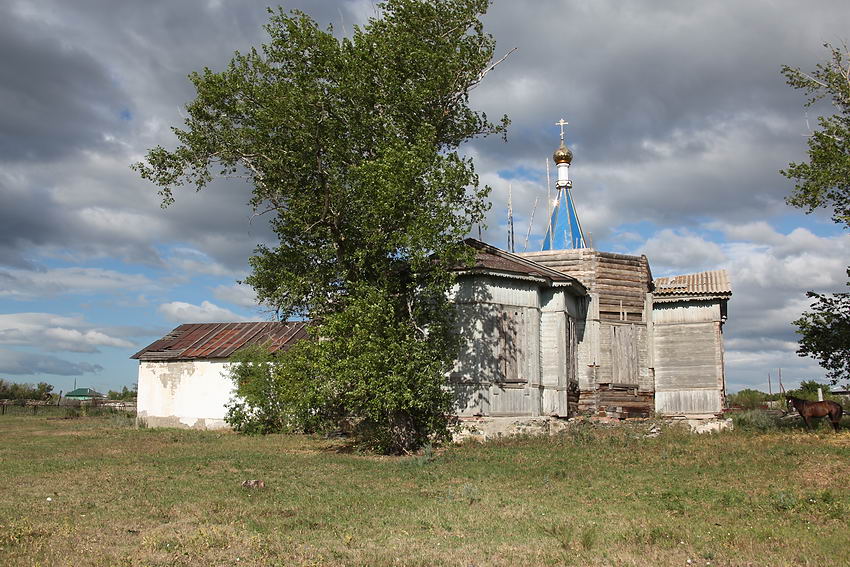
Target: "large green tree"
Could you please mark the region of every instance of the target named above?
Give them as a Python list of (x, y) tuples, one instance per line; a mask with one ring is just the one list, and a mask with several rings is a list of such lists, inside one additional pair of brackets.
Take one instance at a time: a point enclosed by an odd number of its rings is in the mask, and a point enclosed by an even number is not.
[[(237, 53), (223, 72), (204, 71), (190, 75), (198, 96), (187, 107), (186, 127), (173, 129), (180, 144), (175, 149), (153, 148), (135, 169), (159, 186), (165, 207), (174, 200), (173, 188), (185, 184), (201, 189), (216, 176), (246, 176), (253, 188), (250, 204), (260, 216), (267, 214), (279, 241), (272, 247), (260, 246), (250, 260), (252, 271), (246, 281), (256, 289), (259, 299), (277, 310), (281, 318), (297, 315), (313, 318), (313, 339), (281, 357), (278, 380), (298, 382), (311, 393), (309, 416), (326, 416), (325, 425), (345, 418), (357, 421), (381, 450), (404, 451), (433, 436), (444, 437), (452, 400), (443, 384), (457, 349), (446, 292), (454, 280), (450, 268), (469, 258), (461, 238), (486, 215), (488, 187), (480, 187), (471, 160), (458, 152), (459, 145), (474, 137), (505, 132), (507, 117), (495, 124), (469, 106), (469, 93), (494, 66), (494, 41), (479, 21), (489, 6), (489, 0), (388, 0), (378, 5), (379, 15), (341, 38), (303, 13), (274, 10), (266, 27), (270, 42), (245, 54)], [(306, 412), (293, 410), (291, 416), (268, 422), (297, 424)], [(252, 407), (242, 408), (242, 415), (252, 416)]]
[[(801, 336), (798, 354), (815, 358), (827, 372), (827, 376), (833, 384), (850, 381), (850, 293), (820, 294), (810, 291), (806, 295), (814, 300), (809, 311), (803, 313), (802, 317), (794, 322)], [(850, 268), (847, 273), (850, 280)]]
[(812, 74), (785, 65), (782, 70), (788, 84), (795, 88), (804, 90), (808, 97), (805, 107), (811, 107), (826, 99), (832, 103), (834, 113), (817, 117), (818, 128), (811, 132), (808, 139), (808, 161), (790, 164), (782, 173), (795, 181), (795, 189), (787, 200), (789, 204), (802, 208), (809, 212), (819, 208), (831, 208), (834, 222), (850, 226), (850, 60), (847, 51), (827, 45), (831, 58), (825, 63), (818, 64)]
[(53, 389), (53, 386), (45, 382), (40, 382), (36, 385), (21, 383), (16, 383), (0, 379), (0, 399), (21, 400), (49, 400)]
[[(833, 221), (850, 228), (850, 56), (846, 48), (842, 50), (826, 44), (831, 56), (827, 62), (818, 64), (813, 72), (807, 73), (797, 68), (784, 66), (782, 70), (789, 85), (805, 91), (808, 96), (807, 107), (811, 107), (826, 99), (832, 103), (832, 113), (818, 117), (818, 128), (810, 133), (808, 140), (808, 162), (791, 163), (782, 173), (796, 182), (794, 191), (787, 200), (789, 204), (802, 208), (809, 212), (819, 208), (831, 209)], [(801, 337), (798, 354), (816, 358), (834, 383), (850, 379), (850, 293), (820, 294), (810, 291), (807, 295), (814, 300), (809, 311), (794, 323)]]

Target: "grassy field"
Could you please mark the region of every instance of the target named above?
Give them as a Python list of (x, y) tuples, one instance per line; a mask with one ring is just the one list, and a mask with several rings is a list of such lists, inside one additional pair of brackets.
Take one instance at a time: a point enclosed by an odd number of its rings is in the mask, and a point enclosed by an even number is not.
[[(612, 428), (584, 425), (558, 437), (455, 446), (429, 454), (400, 458), (367, 456), (349, 452), (342, 441), (298, 436), (243, 437), (235, 434), (178, 430), (135, 429), (121, 416), (62, 419), (39, 416), (0, 416), (0, 565), (455, 565), (850, 565), (850, 433), (788, 431), (757, 434), (737, 432), (695, 437), (671, 427), (655, 438), (646, 437), (648, 423)], [(264, 479), (267, 488), (249, 491), (239, 485), (245, 479)]]

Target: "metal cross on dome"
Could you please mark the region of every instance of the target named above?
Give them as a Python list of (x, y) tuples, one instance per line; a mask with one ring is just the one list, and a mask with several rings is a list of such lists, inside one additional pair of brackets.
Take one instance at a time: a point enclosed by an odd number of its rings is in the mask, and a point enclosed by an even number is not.
[(562, 118), (554, 125), (560, 126), (560, 138), (563, 143), (564, 140), (564, 126), (568, 125), (569, 123)]

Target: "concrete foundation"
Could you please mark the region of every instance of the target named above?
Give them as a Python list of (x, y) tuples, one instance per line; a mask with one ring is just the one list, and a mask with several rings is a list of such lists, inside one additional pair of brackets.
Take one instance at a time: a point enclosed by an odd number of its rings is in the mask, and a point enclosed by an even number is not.
[(471, 439), (472, 440), (483, 441), (505, 437), (525, 435), (552, 435), (565, 430), (569, 425), (569, 420), (555, 417), (476, 417), (462, 419), (460, 430), (453, 436), (453, 441), (458, 442)]
[[(582, 421), (589, 421), (614, 427), (624, 423), (622, 420), (606, 417), (576, 418), (567, 419), (555, 417), (477, 417), (462, 419), (460, 429), (453, 437), (453, 442), (462, 442), (468, 440), (484, 441), (506, 437), (529, 435), (533, 436), (544, 435), (555, 435), (564, 431)], [(718, 433), (725, 430), (732, 430), (732, 419), (721, 419), (714, 416), (707, 416), (703, 418), (666, 419), (666, 423), (687, 425), (692, 433)]]
[(154, 416), (146, 415), (142, 412), (137, 415), (137, 420), (140, 425), (142, 424), (146, 427), (153, 427), (191, 429), (209, 430), (228, 429), (231, 427), (222, 419), (198, 418), (183, 418), (175, 416)]

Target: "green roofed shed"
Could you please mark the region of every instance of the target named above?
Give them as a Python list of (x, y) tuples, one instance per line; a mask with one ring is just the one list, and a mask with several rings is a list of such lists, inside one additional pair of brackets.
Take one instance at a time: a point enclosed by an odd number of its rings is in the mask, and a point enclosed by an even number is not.
[(90, 400), (97, 398), (105, 398), (104, 395), (92, 389), (88, 388), (78, 388), (70, 392), (65, 395), (66, 398), (74, 399), (83, 401)]

